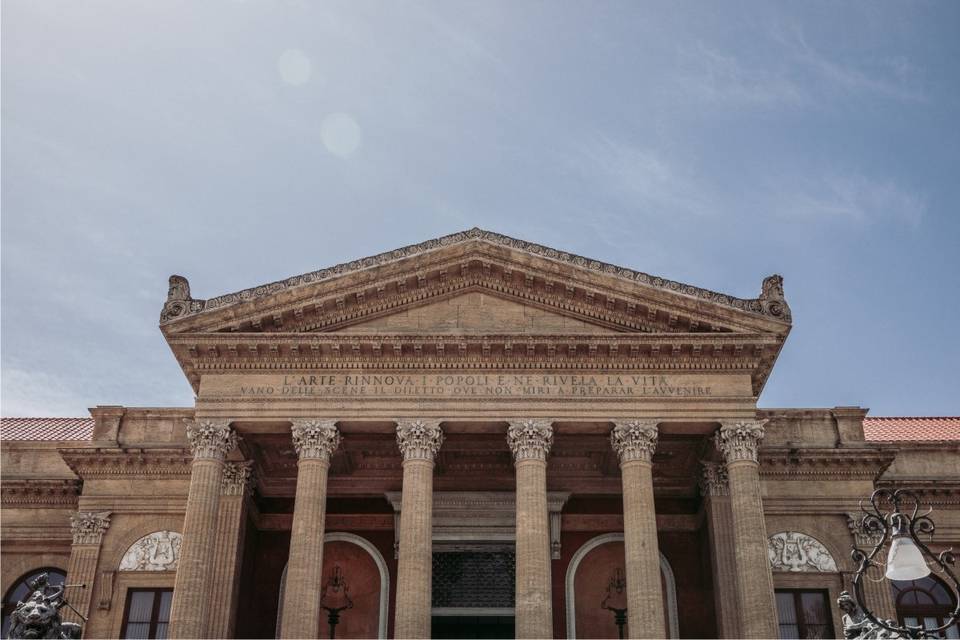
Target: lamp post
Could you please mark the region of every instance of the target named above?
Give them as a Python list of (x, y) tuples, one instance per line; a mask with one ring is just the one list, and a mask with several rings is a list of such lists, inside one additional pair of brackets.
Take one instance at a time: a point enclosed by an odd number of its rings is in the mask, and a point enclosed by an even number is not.
[[(844, 612), (844, 631), (847, 638), (870, 637), (937, 638), (960, 619), (960, 583), (952, 568), (955, 563), (955, 554), (949, 549), (935, 555), (920, 538), (919, 534), (932, 535), (935, 529), (934, 522), (929, 516), (933, 509), (919, 515), (920, 505), (919, 498), (913, 492), (903, 489), (877, 489), (871, 496), (869, 509), (861, 505), (864, 516), (858, 523), (860, 530), (876, 543), (870, 552), (854, 547), (851, 555), (857, 567), (853, 580), (854, 601), (844, 592), (838, 602)], [(952, 581), (956, 606), (945, 623), (934, 629), (927, 629), (922, 626), (898, 625), (894, 620), (881, 620), (868, 607), (864, 597), (863, 582), (869, 569), (876, 567), (884, 570), (884, 575), (888, 580), (907, 581), (922, 579), (931, 573), (931, 566), (939, 573)], [(889, 542), (889, 547), (885, 565), (876, 559)]]
[(606, 595), (601, 604), (602, 608), (613, 612), (618, 630), (620, 640), (624, 639), (624, 630), (627, 620), (627, 616), (626, 595), (625, 591), (626, 583), (622, 569), (618, 567), (610, 579), (606, 591)]
[(329, 636), (331, 640), (335, 639), (335, 628), (339, 622), (340, 612), (353, 607), (353, 603), (348, 593), (349, 587), (345, 580), (340, 565), (334, 565), (333, 571), (324, 588), (321, 597), (320, 606), (328, 612)]

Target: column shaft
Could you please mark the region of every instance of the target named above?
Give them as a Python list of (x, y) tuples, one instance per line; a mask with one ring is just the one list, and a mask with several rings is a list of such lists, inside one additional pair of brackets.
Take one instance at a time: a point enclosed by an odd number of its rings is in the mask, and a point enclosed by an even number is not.
[(549, 540), (549, 521), (546, 490), (546, 460), (529, 459), (516, 462), (516, 572), (515, 631), (517, 638), (535, 638), (552, 637), (552, 607), (551, 560)]
[(743, 638), (778, 638), (778, 629), (772, 576), (767, 551), (767, 539), (761, 499), (758, 464), (751, 461), (738, 461), (727, 464), (731, 498), (731, 510), (733, 525), (738, 598)]
[(400, 523), (400, 546), (398, 562), (398, 584), (396, 600), (395, 634), (396, 638), (429, 638), (431, 633), (432, 577), (432, 521), (433, 489), (432, 484), (434, 463), (429, 460), (410, 460), (403, 464), (403, 484)]
[(394, 634), (398, 638), (429, 638), (431, 634), (432, 582), (432, 523), (434, 458), (443, 441), (443, 434), (438, 421), (420, 420), (400, 420), (397, 427), (397, 442), (403, 458), (403, 480), (401, 504)]
[(325, 521), (325, 499), (329, 462), (317, 459), (300, 460), (299, 466), (289, 555), (284, 592), (281, 632), (281, 638), (318, 638), (320, 619), (320, 601), (322, 589), (323, 544)]
[(222, 460), (198, 459), (192, 464), (191, 479), (184, 522), (183, 542), (176, 577), (170, 616), (170, 637), (175, 638), (198, 638), (207, 636), (206, 624), (209, 614), (206, 607), (209, 579), (211, 573), (213, 542), (213, 533), (216, 527), (220, 488), (223, 466)]
[(652, 464), (636, 460), (622, 464), (624, 524), (624, 535), (628, 612), (628, 629), (630, 638), (666, 638), (665, 620), (652, 477)]
[(625, 563), (627, 602), (628, 632), (630, 638), (662, 638), (666, 636), (666, 630), (653, 485), (652, 458), (658, 439), (657, 423), (653, 421), (616, 422), (611, 434), (611, 445), (619, 457), (622, 477)]
[(209, 614), (207, 609), (209, 580), (213, 551), (213, 533), (216, 526), (225, 456), (236, 446), (236, 436), (227, 420), (205, 420), (188, 426), (187, 436), (194, 454), (183, 529), (183, 540), (172, 600), (168, 636), (172, 638), (201, 638), (207, 635), (206, 625)]
[(705, 463), (701, 483), (710, 545), (711, 565), (713, 576), (714, 599), (718, 628), (718, 633), (721, 638), (741, 638), (738, 608), (738, 589), (734, 545), (733, 526), (726, 470), (721, 464)]
[(326, 497), (330, 458), (340, 443), (340, 436), (333, 421), (315, 420), (294, 420), (292, 427), (293, 444), (299, 455), (297, 481), (289, 556), (284, 587), (280, 629), (280, 638), (318, 638), (321, 615), (320, 602), (323, 584), (322, 576)]
[(210, 618), (207, 631), (209, 638), (232, 638), (234, 633), (241, 564), (247, 523), (247, 488), (250, 477), (250, 463), (227, 463), (223, 480), (214, 543), (214, 555), (210, 588)]

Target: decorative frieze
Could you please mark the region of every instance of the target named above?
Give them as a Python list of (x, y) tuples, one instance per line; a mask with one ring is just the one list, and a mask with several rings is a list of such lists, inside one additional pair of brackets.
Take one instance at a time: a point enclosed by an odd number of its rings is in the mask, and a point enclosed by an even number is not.
[(440, 421), (432, 420), (415, 419), (398, 421), (396, 430), (398, 446), (405, 461), (412, 460), (433, 460), (440, 448), (444, 439), (444, 435), (440, 426)]
[(800, 532), (788, 531), (775, 534), (768, 538), (768, 555), (772, 569), (776, 571), (797, 572), (837, 572), (838, 568), (834, 558), (822, 543), (811, 536)]
[(340, 446), (341, 438), (334, 420), (304, 419), (294, 419), (292, 423), (291, 433), (294, 447), (300, 459), (317, 459), (329, 461), (335, 451)]
[(256, 479), (253, 472), (253, 461), (244, 461), (240, 462), (229, 462), (225, 463), (221, 482), (221, 495), (242, 495), (245, 491), (252, 492), (256, 483)]
[(611, 444), (618, 456), (621, 464), (633, 461), (651, 462), (653, 454), (657, 445), (658, 434), (657, 421), (629, 421), (629, 422), (616, 422), (611, 434)]
[(764, 434), (765, 419), (760, 421), (745, 421), (723, 422), (715, 437), (715, 442), (718, 449), (724, 456), (727, 464), (739, 461), (748, 461), (757, 462), (759, 446)]
[(129, 450), (118, 450), (59, 449), (58, 452), (72, 471), (82, 478), (95, 478), (124, 476), (129, 477), (152, 478), (159, 476), (189, 476), (191, 472), (192, 455), (188, 449), (179, 448), (175, 449)]
[(102, 512), (79, 512), (71, 516), (71, 530), (73, 538), (73, 544), (82, 544), (99, 545), (102, 541), (103, 535), (109, 527), (111, 512), (106, 511)]
[(726, 465), (719, 463), (705, 461), (701, 463), (701, 473), (699, 479), (699, 485), (701, 493), (704, 497), (713, 496), (729, 496), (729, 490), (728, 477)]
[(5, 480), (0, 488), (0, 494), (3, 507), (30, 508), (48, 508), (53, 506), (76, 507), (82, 484), (80, 480), (51, 480), (31, 479), (29, 480)]
[(551, 421), (536, 419), (521, 419), (510, 422), (507, 432), (507, 442), (516, 463), (525, 460), (546, 460), (553, 442), (553, 430)]
[(188, 423), (186, 435), (195, 459), (203, 459), (224, 460), (226, 456), (237, 444), (237, 437), (228, 420), (216, 419), (204, 419), (197, 421), (192, 421)]
[(154, 532), (142, 537), (129, 547), (123, 556), (118, 568), (120, 572), (133, 571), (176, 571), (178, 564), (183, 538), (180, 533), (167, 530)]

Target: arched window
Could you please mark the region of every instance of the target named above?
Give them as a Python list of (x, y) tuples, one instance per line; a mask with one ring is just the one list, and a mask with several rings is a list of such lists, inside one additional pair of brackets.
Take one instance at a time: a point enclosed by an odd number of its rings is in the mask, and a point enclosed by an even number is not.
[(23, 601), (32, 593), (28, 583), (43, 573), (47, 573), (50, 587), (64, 584), (66, 576), (65, 571), (51, 567), (47, 567), (34, 570), (24, 575), (10, 587), (3, 599), (2, 612), (2, 638), (7, 638), (10, 624), (10, 617), (17, 605), (18, 601)]
[[(930, 629), (938, 627), (945, 623), (956, 604), (952, 593), (941, 581), (933, 576), (928, 576), (919, 580), (909, 581), (893, 581), (892, 586), (898, 618), (901, 624), (918, 626), (922, 624), (924, 628)], [(944, 638), (960, 638), (960, 629), (955, 625), (946, 630)]]

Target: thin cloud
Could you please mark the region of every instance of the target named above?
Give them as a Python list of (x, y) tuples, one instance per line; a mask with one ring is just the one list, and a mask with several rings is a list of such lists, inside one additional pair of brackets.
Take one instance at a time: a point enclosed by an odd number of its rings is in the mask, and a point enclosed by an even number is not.
[(927, 209), (927, 201), (923, 195), (909, 191), (890, 180), (871, 179), (862, 175), (832, 174), (813, 182), (808, 181), (795, 191), (775, 196), (776, 202), (774, 210), (780, 217), (798, 219), (845, 219), (862, 223), (893, 221), (915, 226), (920, 224)]

